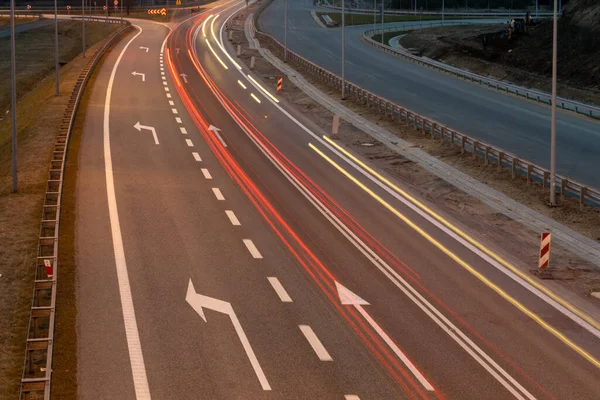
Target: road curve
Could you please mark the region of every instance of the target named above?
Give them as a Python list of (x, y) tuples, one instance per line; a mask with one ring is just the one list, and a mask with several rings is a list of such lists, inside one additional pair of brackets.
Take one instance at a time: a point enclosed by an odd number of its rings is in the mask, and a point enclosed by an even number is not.
[[(414, 111), (439, 121), (461, 132), (548, 168), (550, 163), (550, 107), (504, 94), (424, 68), (373, 48), (362, 41), (362, 33), (369, 27), (361, 26), (347, 27), (346, 44), (346, 79), (364, 88)], [(594, 187), (600, 187), (600, 156), (600, 122), (559, 110), (557, 121), (557, 171), (571, 178)], [(341, 76), (341, 28), (324, 29), (318, 26), (310, 15), (313, 6), (307, 2), (289, 2), (287, 43), (290, 49), (313, 62)], [(261, 15), (260, 25), (263, 30), (283, 42), (284, 0), (274, 0)]]

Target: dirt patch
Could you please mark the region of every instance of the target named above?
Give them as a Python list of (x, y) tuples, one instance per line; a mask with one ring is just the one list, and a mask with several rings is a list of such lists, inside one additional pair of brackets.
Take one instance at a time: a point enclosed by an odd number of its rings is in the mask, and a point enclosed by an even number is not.
[[(0, 121), (0, 244), (0, 314), (0, 342), (3, 346), (0, 356), (0, 392), (3, 398), (17, 398), (24, 359), (24, 351), (34, 278), (34, 269), (42, 206), (52, 149), (58, 128), (76, 80), (88, 60), (77, 56), (60, 70), (60, 96), (54, 96), (55, 86), (53, 74), (39, 79), (35, 88), (28, 93), (23, 93), (17, 107), (17, 114), (19, 149), (19, 192), (15, 194), (10, 193), (11, 184), (10, 171), (10, 135), (11, 127), (10, 118)], [(98, 45), (88, 49), (91, 55)], [(95, 37), (101, 38), (102, 34)]]
[[(509, 39), (507, 34), (508, 24), (485, 26), (460, 26), (435, 28), (413, 31), (399, 40), (401, 45), (417, 54), (445, 62), (449, 64), (481, 75), (512, 82), (522, 86), (536, 88), (547, 92), (551, 92), (552, 58), (552, 41), (553, 27), (551, 21), (540, 21), (529, 28), (527, 33), (519, 33)], [(597, 61), (600, 57), (600, 5), (594, 0), (573, 0), (566, 7), (559, 24), (558, 40), (558, 96), (600, 105), (600, 65)], [(590, 18), (590, 14), (599, 18)]]
[[(432, 204), (457, 225), (465, 227), (491, 249), (510, 256), (509, 261), (522, 267), (537, 265), (539, 246), (539, 232), (534, 232), (446, 182), (388, 148), (351, 124), (341, 121), (339, 139), (355, 153), (368, 160), (373, 167), (396, 179), (413, 194)], [(348, 101), (343, 104), (358, 114), (385, 128), (392, 133), (512, 198), (600, 242), (600, 210), (589, 208), (580, 209), (578, 202), (567, 200), (561, 203), (561, 207), (551, 209), (546, 206), (548, 192), (535, 183), (526, 191), (527, 185), (522, 177), (513, 180), (509, 172), (492, 166), (484, 166), (482, 162), (461, 154), (459, 149), (429, 138), (411, 128), (392, 120), (365, 106)], [(587, 297), (591, 290), (600, 286), (600, 270), (561, 246), (553, 246), (552, 264), (561, 283), (583, 297)], [(280, 94), (287, 102), (306, 115), (326, 131), (331, 129), (332, 114), (287, 80)], [(233, 45), (242, 44), (241, 60), (248, 65), (251, 56), (256, 56), (255, 73), (267, 82), (282, 73), (259, 55), (258, 51), (249, 49), (243, 30), (245, 14), (240, 14), (230, 23), (234, 31)], [(332, 98), (339, 98), (339, 93), (309, 76), (304, 75), (310, 82)]]
[[(38, 18), (24, 17), (16, 17), (15, 20), (15, 25), (20, 25), (29, 23), (34, 22), (39, 20)], [(2, 16), (4, 17), (0, 17), (0, 29), (10, 28), (10, 17), (6, 17)]]

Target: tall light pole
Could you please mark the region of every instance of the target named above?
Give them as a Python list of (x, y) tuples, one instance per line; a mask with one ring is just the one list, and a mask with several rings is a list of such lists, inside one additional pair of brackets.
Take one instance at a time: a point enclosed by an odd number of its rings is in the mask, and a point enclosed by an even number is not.
[(11, 0), (10, 5), (11, 45), (11, 79), (12, 103), (11, 107), (12, 121), (12, 149), (11, 147), (12, 155), (12, 192), (16, 193), (18, 189), (17, 166), (17, 140), (16, 117), (16, 71), (15, 48), (15, 0)]
[(86, 44), (85, 25), (85, 12), (84, 8), (85, 4), (85, 0), (82, 0), (82, 39), (83, 53), (83, 57), (86, 57)]
[(539, 0), (536, 0), (536, 18), (539, 18)]
[(444, 21), (445, 7), (445, 0), (442, 0), (442, 25), (444, 25)]
[(382, 0), (381, 7), (381, 41), (382, 45), (384, 42), (384, 31), (383, 33), (384, 27), (384, 4), (385, 0)]
[(287, 55), (288, 51), (287, 44), (287, 30), (288, 10), (288, 0), (285, 0), (284, 13), (284, 62), (287, 62)]
[(59, 72), (58, 39), (58, 31), (57, 4), (57, 0), (54, 1), (55, 15), (55, 50), (55, 79), (56, 83), (55, 94), (57, 97), (59, 94)]
[(105, 34), (107, 38), (109, 34), (108, 17), (108, 0), (105, 0), (105, 9), (106, 7), (105, 14)]
[(551, 161), (550, 184), (550, 205), (556, 205), (556, 179), (555, 175), (556, 163), (556, 108), (557, 86), (557, 50), (558, 28), (557, 18), (558, 0), (554, 0), (553, 31), (553, 45), (552, 68), (552, 110), (551, 133)]
[(342, 55), (342, 92), (341, 96), (342, 100), (345, 99), (345, 0), (342, 0), (342, 47), (341, 51)]

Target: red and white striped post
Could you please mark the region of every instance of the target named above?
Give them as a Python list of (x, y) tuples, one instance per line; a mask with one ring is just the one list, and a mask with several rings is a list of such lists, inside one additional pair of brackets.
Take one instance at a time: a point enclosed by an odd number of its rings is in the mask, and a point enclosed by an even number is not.
[(282, 77), (278, 77), (277, 82), (277, 93), (280, 93), (282, 88), (283, 79)]
[(48, 278), (51, 279), (53, 276), (53, 270), (51, 260), (47, 259), (44, 259), (44, 264), (46, 273)]
[(552, 236), (550, 232), (543, 232), (541, 235), (541, 240), (539, 260), (538, 268), (538, 272), (541, 277), (551, 277), (551, 274), (549, 270), (549, 265), (551, 244), (551, 240)]

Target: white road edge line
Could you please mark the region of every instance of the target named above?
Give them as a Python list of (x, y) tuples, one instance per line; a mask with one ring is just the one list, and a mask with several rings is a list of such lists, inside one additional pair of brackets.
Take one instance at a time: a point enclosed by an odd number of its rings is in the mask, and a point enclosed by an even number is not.
[(225, 212), (230, 221), (232, 225), (236, 226), (240, 226), (241, 224), (235, 214), (232, 210), (226, 210)]
[(307, 325), (299, 325), (300, 329), (311, 346), (321, 361), (333, 361), (332, 358), (316, 335), (311, 327)]
[(204, 178), (208, 180), (212, 179), (212, 177), (208, 169), (204, 168), (202, 168), (201, 171), (203, 174)]
[(193, 152), (192, 154), (194, 158), (197, 162), (201, 162), (202, 160), (200, 156), (197, 152)]
[(110, 112), (110, 105), (115, 75), (122, 58), (129, 46), (143, 31), (141, 27), (134, 25), (139, 31), (134, 37), (129, 40), (122, 50), (113, 67), (108, 83), (105, 100), (103, 130), (103, 136), (105, 167), (108, 207), (117, 276), (125, 329), (136, 399), (141, 400), (149, 400), (151, 397), (136, 319), (128, 273), (116, 199), (112, 160), (110, 145), (110, 132), (109, 128)]
[(219, 188), (212, 188), (212, 190), (216, 198), (220, 201), (224, 201), (225, 199)]
[(248, 250), (255, 259), (262, 259), (263, 257), (254, 244), (252, 240), (248, 239), (243, 239), (243, 243), (244, 243)]
[(269, 282), (282, 302), (293, 302), (293, 301), (283, 286), (278, 279), (279, 278), (273, 277), (269, 277), (267, 278)]

